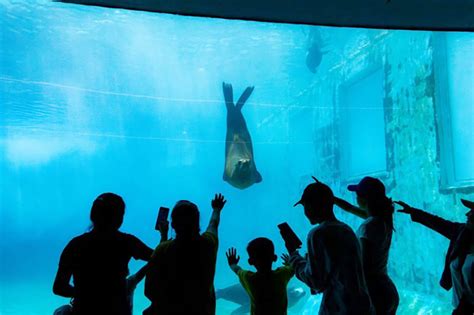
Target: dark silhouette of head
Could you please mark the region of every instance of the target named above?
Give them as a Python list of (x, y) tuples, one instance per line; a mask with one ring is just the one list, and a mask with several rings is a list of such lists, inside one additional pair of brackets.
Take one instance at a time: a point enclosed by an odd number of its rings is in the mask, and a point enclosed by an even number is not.
[(90, 219), (93, 226), (93, 230), (100, 231), (110, 232), (118, 230), (122, 224), (125, 212), (125, 204), (123, 200), (119, 195), (112, 193), (108, 192), (100, 195), (94, 200), (91, 210), (90, 215)]
[(334, 201), (334, 196), (332, 190), (326, 185), (318, 181), (316, 183), (312, 183), (306, 187), (300, 200), (294, 206), (299, 204), (303, 205), (306, 217), (307, 217), (311, 224), (317, 224), (321, 223), (326, 220), (333, 219), (335, 218), (333, 211)]
[(198, 208), (195, 204), (186, 200), (182, 200), (177, 202), (172, 211), (171, 216), (171, 227), (175, 230), (177, 238), (183, 239), (187, 239), (195, 237), (199, 234), (199, 224), (200, 216)]
[(394, 208), (392, 200), (386, 196), (386, 192), (384, 184), (378, 179), (371, 177), (365, 177), (356, 185), (349, 185), (348, 190), (356, 192), (358, 205), (362, 208), (368, 211), (370, 216), (376, 216), (385, 218), (393, 228), (393, 218)]
[(247, 249), (249, 256), (248, 260), (249, 264), (254, 266), (259, 271), (268, 271), (272, 269), (272, 264), (277, 260), (277, 256), (275, 254), (274, 244), (270, 239), (261, 237), (253, 240), (248, 244)]

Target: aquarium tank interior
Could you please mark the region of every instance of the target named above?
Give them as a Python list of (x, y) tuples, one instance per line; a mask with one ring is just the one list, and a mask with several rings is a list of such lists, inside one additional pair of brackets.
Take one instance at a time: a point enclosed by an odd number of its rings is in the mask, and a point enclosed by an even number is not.
[[(442, 32), (323, 27), (181, 16), (66, 4), (48, 1), (0, 0), (0, 315), (50, 314), (69, 300), (52, 294), (52, 286), (61, 252), (70, 239), (89, 230), (89, 212), (93, 201), (101, 192), (115, 192), (123, 197), (127, 205), (122, 231), (136, 235), (149, 246), (155, 248), (160, 238), (154, 226), (159, 206), (172, 207), (180, 198), (194, 201), (200, 208), (202, 230), (207, 225), (211, 212), (211, 200), (215, 193), (223, 193), (228, 201), (222, 215), (215, 286), (218, 291), (239, 282), (226, 263), (225, 250), (234, 245), (242, 256), (241, 266), (248, 268), (246, 246), (251, 239), (262, 236), (272, 239), (279, 255), (286, 250), (276, 225), (287, 221), (303, 240), (311, 228), (301, 207), (293, 207), (313, 175), (330, 186), (336, 195), (355, 203), (355, 196), (345, 188), (368, 174), (383, 180), (389, 196), (450, 220), (464, 222), (466, 210), (459, 198), (474, 200), (474, 33), (464, 32)], [(451, 294), (438, 285), (449, 240), (411, 221), (408, 216), (396, 212), (389, 270), (401, 296), (398, 314), (451, 314)], [(263, 180), (241, 190), (223, 180), (226, 138), (226, 110), (221, 82), (232, 83), (235, 99), (250, 85), (255, 89), (242, 109), (253, 143), (254, 159)], [(322, 296), (312, 295), (304, 284), (294, 278), (289, 286), (306, 292), (289, 310), (289, 314), (316, 314)], [(140, 314), (149, 304), (141, 283), (135, 294), (134, 314)], [(240, 306), (232, 301), (217, 299), (217, 315), (231, 314)], [(356, 230), (363, 221), (336, 208), (335, 215)], [(131, 260), (129, 272), (135, 272), (144, 264)]]

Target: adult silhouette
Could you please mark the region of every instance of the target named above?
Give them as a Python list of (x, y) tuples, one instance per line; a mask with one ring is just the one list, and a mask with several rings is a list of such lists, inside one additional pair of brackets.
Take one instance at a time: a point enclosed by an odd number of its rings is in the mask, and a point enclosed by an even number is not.
[[(90, 214), (90, 218), (92, 222), (92, 230), (72, 239), (62, 252), (53, 288), (55, 294), (73, 299), (72, 309), (74, 315), (130, 315), (127, 286), (128, 264), (131, 258), (148, 261), (153, 251), (136, 237), (119, 231), (122, 224), (125, 212), (125, 203), (121, 197), (113, 193), (104, 193), (97, 197), (93, 203)], [(71, 277), (74, 282), (71, 286)]]
[(200, 215), (198, 207), (194, 203), (184, 200), (178, 202), (174, 207), (171, 214), (171, 225), (176, 233), (176, 238), (158, 245), (153, 254), (145, 281), (145, 294), (152, 304), (144, 314), (161, 315), (215, 315), (215, 302), (214, 279), (218, 245), (218, 229), (221, 211), (226, 203), (222, 194), (217, 194), (211, 203), (213, 210), (209, 224), (205, 232), (200, 235), (199, 220)]

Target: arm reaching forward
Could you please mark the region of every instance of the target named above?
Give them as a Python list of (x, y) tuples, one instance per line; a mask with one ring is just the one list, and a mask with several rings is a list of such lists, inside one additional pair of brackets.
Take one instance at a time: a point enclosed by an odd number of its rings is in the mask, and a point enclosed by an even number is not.
[(336, 197), (334, 199), (335, 204), (340, 208), (345, 211), (355, 215), (363, 219), (368, 219), (368, 212), (358, 207), (353, 205), (346, 201), (340, 198)]

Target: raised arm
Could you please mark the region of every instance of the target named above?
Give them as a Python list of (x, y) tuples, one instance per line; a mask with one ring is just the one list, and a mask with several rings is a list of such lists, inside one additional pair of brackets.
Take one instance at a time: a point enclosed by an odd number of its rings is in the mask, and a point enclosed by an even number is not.
[(169, 221), (164, 221), (160, 222), (158, 227), (160, 234), (160, 244), (168, 240), (169, 225)]
[(227, 261), (228, 259), (228, 264), (231, 269), (234, 273), (238, 274), (241, 269), (242, 271), (242, 269), (238, 264), (240, 260), (240, 258), (237, 254), (237, 252), (235, 248), (230, 248), (226, 253)]
[(223, 195), (219, 193), (218, 195), (217, 193), (211, 203), (213, 210), (209, 224), (206, 230), (206, 232), (213, 233), (216, 237), (218, 234), (218, 228), (220, 221), (220, 215), (222, 210), (224, 206), (227, 201), (225, 200)]
[(358, 207), (353, 205), (346, 201), (340, 198), (336, 197), (334, 199), (335, 204), (340, 208), (345, 211), (355, 215), (363, 219), (369, 218), (368, 217), (368, 212)]
[(412, 220), (421, 224), (442, 235), (451, 240), (458, 235), (457, 232), (462, 225), (461, 223), (457, 223), (449, 221), (435, 215), (433, 215), (422, 210), (414, 208), (410, 206), (404, 202), (400, 201), (395, 201), (395, 203), (403, 207), (401, 210), (397, 211), (401, 213), (409, 214)]

